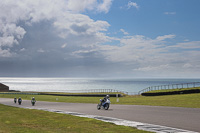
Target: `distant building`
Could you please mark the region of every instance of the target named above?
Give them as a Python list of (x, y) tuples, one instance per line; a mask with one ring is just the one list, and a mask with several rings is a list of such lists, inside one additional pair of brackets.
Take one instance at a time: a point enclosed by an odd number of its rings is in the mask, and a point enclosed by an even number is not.
[(0, 92), (8, 92), (9, 91), (9, 87), (1, 83), (0, 84)]

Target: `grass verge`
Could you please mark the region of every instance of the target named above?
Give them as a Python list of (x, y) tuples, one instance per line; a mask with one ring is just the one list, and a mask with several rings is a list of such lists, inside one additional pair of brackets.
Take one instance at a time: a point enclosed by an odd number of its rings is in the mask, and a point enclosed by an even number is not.
[(15, 133), (22, 132), (37, 133), (44, 132), (53, 133), (57, 132), (62, 133), (71, 132), (69, 133), (86, 132), (94, 133), (105, 132), (110, 132), (108, 133), (115, 132), (121, 133), (128, 132), (145, 133), (146, 131), (137, 130), (137, 129), (131, 127), (119, 126), (109, 123), (103, 122), (96, 120), (87, 118), (83, 118), (64, 114), (61, 114), (44, 111), (38, 110), (23, 109), (21, 108), (11, 107), (3, 105), (0, 104), (0, 132), (3, 133)]
[[(200, 93), (195, 93), (193, 94), (182, 94), (174, 95), (154, 96), (149, 97), (145, 96), (129, 96), (121, 97), (119, 98), (119, 102), (117, 102), (117, 98), (111, 97), (111, 104), (118, 104), (137, 105), (141, 105), (160, 106), (164, 106), (179, 107), (196, 108), (200, 108)], [(33, 97), (35, 97), (37, 101), (42, 101), (59, 102), (78, 103), (99, 103), (99, 101), (100, 97), (84, 97), (64, 96), (60, 96), (40, 95), (32, 95), (12, 94), (0, 94), (0, 97), (5, 98), (23, 97), (21, 98), (24, 99), (29, 100)]]
[(144, 105), (157, 106), (163, 106), (178, 107), (195, 108), (200, 108), (200, 93), (196, 93), (198, 94), (190, 94), (174, 95), (156, 96), (147, 97), (147, 96), (131, 96), (124, 99), (120, 99), (120, 102), (124, 104)]

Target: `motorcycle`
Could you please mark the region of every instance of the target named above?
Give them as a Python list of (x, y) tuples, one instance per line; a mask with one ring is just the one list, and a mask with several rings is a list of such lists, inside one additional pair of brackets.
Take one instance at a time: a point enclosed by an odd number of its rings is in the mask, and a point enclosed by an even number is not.
[(31, 100), (32, 106), (34, 106), (36, 102), (36, 100)]
[(14, 97), (14, 103), (18, 102), (17, 101), (16, 97), (15, 99)]
[(20, 97), (18, 100), (19, 106), (20, 104), (21, 106), (22, 100)]
[(106, 99), (106, 101), (102, 103), (102, 99), (100, 99), (100, 103), (97, 105), (97, 109), (100, 110), (102, 106), (105, 110), (108, 110), (111, 102), (110, 103), (110, 99)]

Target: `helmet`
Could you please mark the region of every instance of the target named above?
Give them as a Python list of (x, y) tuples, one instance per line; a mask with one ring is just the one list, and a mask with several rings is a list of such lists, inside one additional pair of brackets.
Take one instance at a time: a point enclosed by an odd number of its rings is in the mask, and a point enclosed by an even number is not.
[(106, 95), (106, 98), (109, 98), (109, 95)]

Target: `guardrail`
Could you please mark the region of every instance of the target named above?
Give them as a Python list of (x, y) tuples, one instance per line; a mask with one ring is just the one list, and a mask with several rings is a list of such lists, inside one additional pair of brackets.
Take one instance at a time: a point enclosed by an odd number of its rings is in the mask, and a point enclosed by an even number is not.
[[(127, 94), (128, 96), (128, 92), (124, 91), (121, 91), (113, 89), (90, 89), (86, 90), (67, 90), (62, 93), (120, 93)], [(28, 92), (3, 92), (1, 93), (0, 91), (0, 94), (19, 94), (34, 95), (40, 95), (40, 93)], [(44, 91), (43, 93), (45, 93)]]
[(138, 92), (128, 92), (125, 94), (130, 95), (138, 95)]
[[(89, 90), (68, 90), (62, 93), (117, 93), (115, 94), (122, 93), (128, 95), (138, 95), (138, 92), (133, 92), (121, 91), (113, 89), (93, 89)], [(41, 95), (47, 92), (35, 93), (22, 92), (18, 91), (20, 92), (0, 92), (0, 94), (15, 94), (30, 95)], [(53, 92), (52, 92), (50, 93), (55, 93)]]
[(40, 93), (30, 93), (18, 92), (1, 92), (0, 94), (16, 94), (29, 95), (40, 95)]
[(91, 89), (87, 90), (68, 90), (65, 92), (72, 93), (123, 93), (128, 95), (128, 92), (124, 91), (121, 91), (113, 89)]
[(142, 93), (155, 90), (159, 90), (172, 89), (176, 89), (191, 88), (200, 87), (200, 82), (193, 82), (191, 83), (185, 83), (177, 84), (163, 85), (155, 86), (151, 86), (142, 90), (137, 93), (140, 95)]

